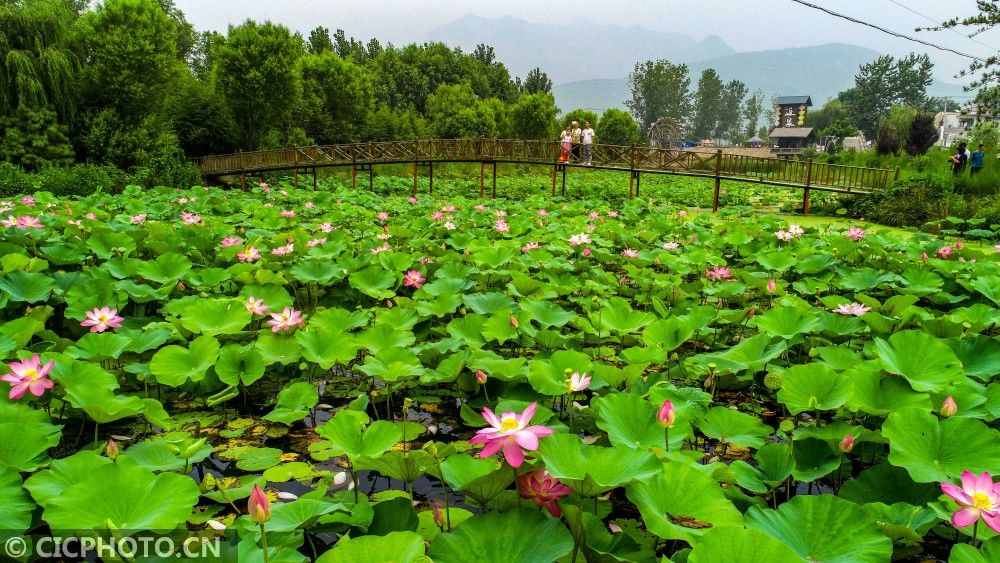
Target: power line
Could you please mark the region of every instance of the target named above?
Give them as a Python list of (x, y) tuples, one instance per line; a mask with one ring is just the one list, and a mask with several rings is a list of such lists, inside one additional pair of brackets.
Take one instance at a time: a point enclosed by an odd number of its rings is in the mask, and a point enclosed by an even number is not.
[[(896, 0), (888, 0), (892, 3), (900, 7), (937, 25), (941, 23), (931, 17), (908, 6)], [(953, 28), (947, 28), (957, 35), (975, 42), (980, 45), (994, 51), (1000, 51), (992, 46), (986, 44), (972, 36), (969, 36), (962, 33)]]
[(810, 8), (816, 9), (836, 17), (855, 23), (869, 27), (890, 35), (928, 46), (939, 50), (953, 53), (957, 55), (977, 61), (984, 62), (981, 58), (950, 48), (941, 46), (933, 43), (912, 37), (848, 16), (802, 0), (790, 0)]

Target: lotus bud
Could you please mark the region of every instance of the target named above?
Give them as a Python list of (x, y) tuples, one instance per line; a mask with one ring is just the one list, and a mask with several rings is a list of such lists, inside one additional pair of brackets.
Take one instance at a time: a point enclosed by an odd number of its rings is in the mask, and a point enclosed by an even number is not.
[(403, 403), (403, 412), (405, 413), (409, 411), (409, 410), (412, 406), (414, 401), (410, 398), (404, 398)]
[(106, 456), (112, 460), (116, 460), (119, 454), (119, 449), (117, 443), (113, 439), (109, 438), (106, 447)]
[(939, 409), (939, 413), (944, 417), (949, 417), (953, 416), (957, 413), (958, 409), (957, 405), (955, 401), (950, 394), (944, 401)]
[(773, 279), (769, 279), (771, 280), (768, 280), (766, 288), (767, 288), (767, 292), (772, 294), (775, 293), (776, 289), (776, 281)]
[(475, 379), (478, 384), (483, 385), (487, 382), (487, 374), (481, 370), (477, 370), (475, 374)]
[(585, 248), (582, 253), (584, 257), (588, 257), (591, 256), (591, 251), (589, 248)]
[(920, 256), (921, 261), (927, 261), (929, 257), (928, 256), (926, 252), (922, 252)]
[(257, 524), (262, 524), (270, 520), (271, 516), (270, 503), (265, 493), (259, 486), (255, 484), (248, 501), (247, 511), (251, 521)]
[(661, 427), (666, 428), (670, 428), (674, 425), (676, 418), (675, 408), (670, 400), (665, 400), (657, 412), (657, 420)]
[(182, 281), (178, 281), (176, 285), (176, 289), (181, 292), (183, 292), (187, 289), (185, 285)]
[(840, 442), (838, 448), (844, 453), (849, 453), (853, 450), (854, 444), (854, 438), (853, 434), (846, 434)]
[(519, 325), (519, 322), (517, 318), (513, 315), (512, 314), (509, 318), (509, 322), (512, 329), (518, 329)]
[(433, 512), (433, 518), (435, 523), (439, 528), (443, 528), (445, 524), (445, 519), (440, 507), (434, 507)]
[(964, 246), (961, 240), (957, 240), (955, 244), (954, 245), (954, 249), (957, 250), (961, 250)]

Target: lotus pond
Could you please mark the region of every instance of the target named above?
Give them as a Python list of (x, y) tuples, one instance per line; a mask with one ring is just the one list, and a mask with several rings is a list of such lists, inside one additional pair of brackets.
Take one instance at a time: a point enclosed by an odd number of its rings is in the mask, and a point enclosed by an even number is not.
[(1000, 560), (1000, 489), (990, 476), (1000, 472), (1000, 341), (1000, 257), (994, 247), (851, 224), (793, 225), (787, 218), (736, 212), (713, 217), (642, 198), (625, 203), (535, 197), (515, 201), (373, 195), (349, 190), (294, 190), (288, 181), (243, 192), (210, 188), (139, 191), (62, 201), (43, 193), (2, 203), (0, 350), (4, 353), (0, 421), (0, 538), (77, 535), (121, 542), (135, 537), (222, 538), (221, 561), (654, 562), (883, 562), (892, 560), (976, 563)]

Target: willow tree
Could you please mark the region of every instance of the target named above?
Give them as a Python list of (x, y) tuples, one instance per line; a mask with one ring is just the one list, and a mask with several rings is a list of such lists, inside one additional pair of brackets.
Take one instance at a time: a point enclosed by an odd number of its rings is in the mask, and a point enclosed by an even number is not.
[(76, 15), (74, 2), (66, 0), (16, 0), (0, 2), (0, 115), (10, 115), (20, 106), (37, 107), (53, 107), (64, 120), (73, 112), (76, 77), (79, 64), (68, 40)]

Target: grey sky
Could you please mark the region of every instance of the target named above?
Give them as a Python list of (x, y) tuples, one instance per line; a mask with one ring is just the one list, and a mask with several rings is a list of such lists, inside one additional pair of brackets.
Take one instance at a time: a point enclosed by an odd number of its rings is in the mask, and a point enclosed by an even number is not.
[[(466, 0), (430, 1), (404, 0), (174, 0), (196, 28), (223, 30), (229, 25), (249, 18), (279, 22), (304, 33), (318, 25), (346, 30), (347, 34), (366, 40), (371, 37), (398, 44), (433, 39), (430, 33), (434, 27), (467, 14), (491, 17), (507, 15), (538, 23), (580, 22), (583, 30), (587, 21), (628, 26), (638, 25), (659, 31), (686, 33), (698, 39), (714, 33), (739, 52), (836, 42), (851, 43), (898, 56), (914, 50), (928, 53), (935, 62), (938, 78), (951, 82), (961, 82), (952, 76), (967, 65), (967, 59), (895, 38), (857, 24), (850, 23), (786, 0), (572, 0), (509, 0), (493, 2)], [(913, 33), (914, 28), (932, 23), (899, 4), (938, 20), (975, 13), (975, 0), (896, 0), (898, 4), (888, 0), (811, 0), (817, 5), (980, 57), (997, 52), (951, 31)], [(983, 43), (1000, 49), (1000, 30), (992, 30), (976, 38)]]

